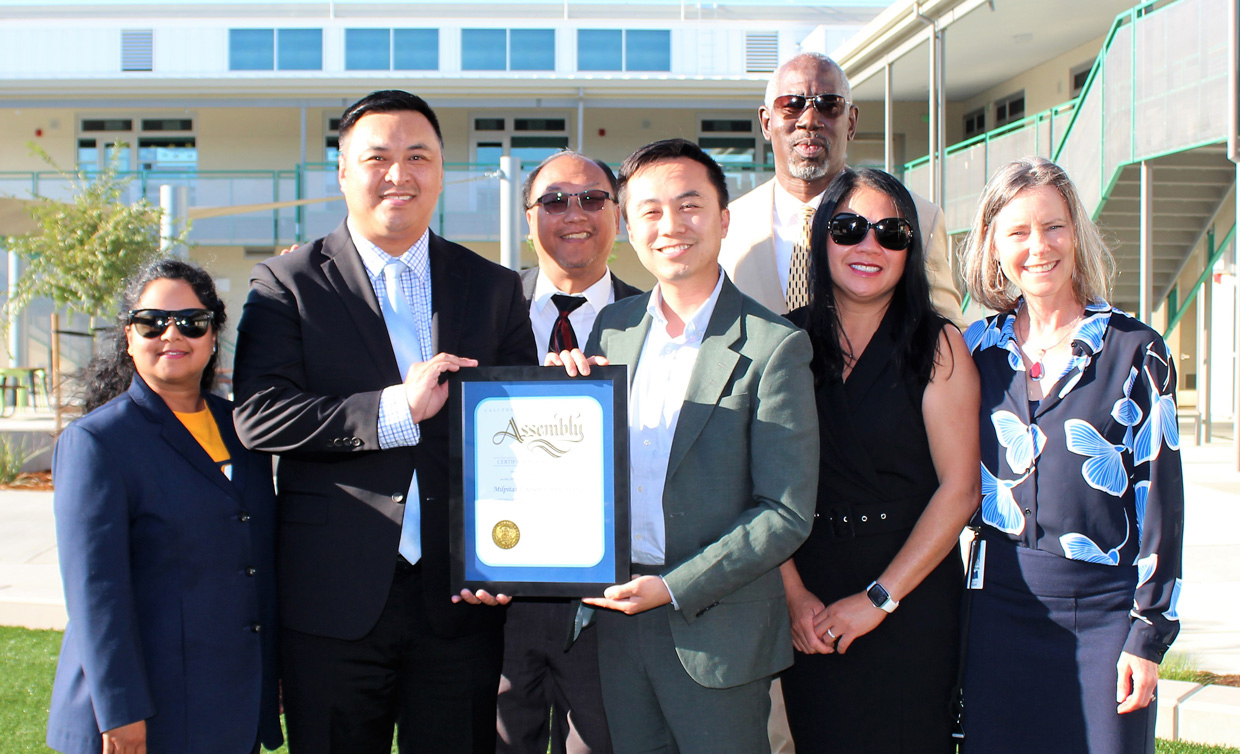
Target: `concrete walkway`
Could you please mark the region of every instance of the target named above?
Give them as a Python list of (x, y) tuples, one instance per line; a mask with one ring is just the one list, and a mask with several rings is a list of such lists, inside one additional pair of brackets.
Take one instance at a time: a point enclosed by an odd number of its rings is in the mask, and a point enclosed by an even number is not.
[[(1183, 586), (1178, 607), (1183, 629), (1172, 651), (1190, 656), (1199, 668), (1221, 674), (1240, 674), (1240, 472), (1235, 471), (1235, 452), (1230, 440), (1195, 447), (1190, 436), (1184, 437), (1183, 457), (1186, 483), (1186, 512)], [(59, 573), (51, 492), (0, 491), (0, 625), (63, 629), (66, 619)], [(1159, 691), (1159, 736), (1240, 747), (1240, 689), (1217, 687), (1196, 688), (1191, 684), (1162, 684)]]

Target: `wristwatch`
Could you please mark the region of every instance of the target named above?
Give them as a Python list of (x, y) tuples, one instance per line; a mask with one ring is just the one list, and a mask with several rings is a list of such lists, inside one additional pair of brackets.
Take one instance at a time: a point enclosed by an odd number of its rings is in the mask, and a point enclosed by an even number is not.
[(866, 588), (866, 593), (873, 605), (887, 613), (892, 613), (900, 604), (891, 597), (888, 591), (876, 580)]

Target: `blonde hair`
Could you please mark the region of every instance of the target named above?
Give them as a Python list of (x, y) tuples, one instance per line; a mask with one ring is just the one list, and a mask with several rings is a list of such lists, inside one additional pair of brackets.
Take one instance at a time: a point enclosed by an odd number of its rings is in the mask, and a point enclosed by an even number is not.
[(1081, 201), (1078, 192), (1068, 176), (1057, 164), (1040, 157), (1029, 156), (1009, 163), (992, 176), (985, 187), (962, 254), (965, 281), (972, 299), (995, 311), (1011, 310), (1022, 294), (1019, 288), (1003, 274), (994, 245), (994, 219), (1024, 189), (1050, 186), (1056, 189), (1068, 207), (1074, 243), (1073, 293), (1081, 305), (1108, 300), (1116, 266), (1111, 252)]

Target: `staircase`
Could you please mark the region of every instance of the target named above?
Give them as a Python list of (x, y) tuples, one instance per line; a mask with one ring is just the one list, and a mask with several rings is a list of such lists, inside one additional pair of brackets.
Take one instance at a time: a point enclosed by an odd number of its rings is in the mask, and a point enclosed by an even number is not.
[[(1188, 260), (1198, 246), (1221, 206), (1229, 198), (1236, 174), (1235, 165), (1227, 158), (1225, 144), (1217, 144), (1164, 156), (1148, 161), (1152, 168), (1152, 276), (1153, 302), (1165, 300)], [(1122, 168), (1096, 219), (1115, 256), (1118, 269), (1111, 302), (1125, 311), (1137, 312), (1139, 305), (1140, 262), (1139, 258), (1140, 228), (1140, 164), (1131, 164)]]

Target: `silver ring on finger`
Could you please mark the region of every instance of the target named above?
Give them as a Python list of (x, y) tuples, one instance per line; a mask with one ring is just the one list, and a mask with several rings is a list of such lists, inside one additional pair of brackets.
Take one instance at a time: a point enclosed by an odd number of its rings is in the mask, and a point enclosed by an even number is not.
[(827, 635), (834, 641), (834, 640), (838, 640), (838, 637), (834, 634), (830, 628), (827, 628), (826, 631)]

